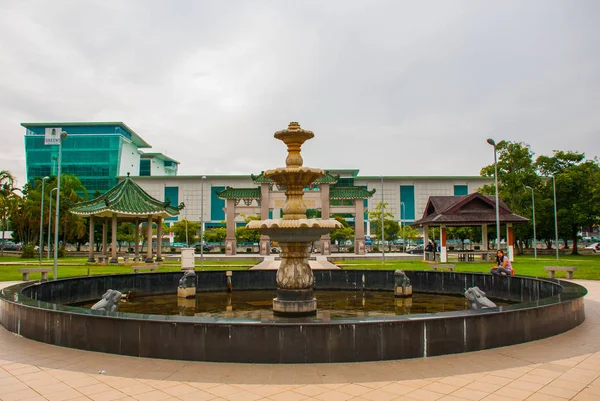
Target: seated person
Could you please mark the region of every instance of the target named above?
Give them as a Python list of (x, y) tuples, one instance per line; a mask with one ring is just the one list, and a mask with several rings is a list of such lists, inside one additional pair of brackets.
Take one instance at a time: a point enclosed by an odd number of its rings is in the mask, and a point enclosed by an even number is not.
[(499, 275), (503, 273), (510, 276), (513, 272), (513, 268), (509, 259), (502, 250), (497, 250), (497, 256), (496, 261), (497, 265), (491, 268), (490, 272), (495, 275)]

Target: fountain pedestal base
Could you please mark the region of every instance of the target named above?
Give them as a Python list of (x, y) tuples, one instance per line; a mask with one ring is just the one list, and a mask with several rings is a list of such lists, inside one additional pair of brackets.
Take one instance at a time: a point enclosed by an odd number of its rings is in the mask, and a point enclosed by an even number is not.
[(277, 294), (277, 298), (273, 298), (273, 311), (276, 316), (286, 316), (290, 317), (309, 316), (315, 315), (317, 311), (317, 300), (314, 298), (312, 289), (278, 289)]

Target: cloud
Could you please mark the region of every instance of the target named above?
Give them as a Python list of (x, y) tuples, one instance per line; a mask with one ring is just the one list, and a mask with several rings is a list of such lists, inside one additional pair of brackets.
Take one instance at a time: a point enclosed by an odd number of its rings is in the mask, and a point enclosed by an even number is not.
[(536, 154), (548, 154), (554, 149), (585, 151), (589, 157), (600, 155), (598, 137), (600, 122), (599, 42), (595, 19), (600, 7), (596, 1), (411, 2), (405, 1), (255, 1), (208, 2), (132, 1), (59, 1), (3, 2), (0, 8), (0, 107), (5, 153), (1, 169), (10, 169), (24, 182), (23, 128), (19, 124), (25, 121), (124, 121), (158, 150), (182, 162), (179, 174), (205, 174), (231, 172), (255, 173), (284, 164), (285, 149), (271, 134), (295, 120), (317, 135), (304, 146), (305, 165), (329, 168), (357, 168), (365, 175), (475, 175), (493, 159), (486, 137), (528, 142)]

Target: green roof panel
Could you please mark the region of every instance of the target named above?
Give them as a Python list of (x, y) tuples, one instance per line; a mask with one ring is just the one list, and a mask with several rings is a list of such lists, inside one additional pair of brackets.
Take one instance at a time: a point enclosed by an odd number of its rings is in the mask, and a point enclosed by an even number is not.
[(130, 177), (126, 178), (104, 194), (95, 199), (79, 203), (70, 209), (71, 213), (84, 216), (111, 216), (115, 213), (120, 216), (136, 216), (140, 217), (149, 215), (165, 217), (172, 217), (178, 215), (184, 205), (174, 206), (170, 205), (170, 202), (164, 202), (154, 199), (133, 181)]
[(261, 199), (261, 190), (257, 188), (237, 188), (227, 187), (222, 191), (216, 193), (220, 199), (240, 199), (244, 200), (251, 199)]
[(366, 189), (359, 187), (353, 186), (355, 187), (334, 187), (330, 189), (330, 199), (342, 200), (345, 199), (364, 199), (371, 198), (376, 191), (376, 188), (370, 191)]

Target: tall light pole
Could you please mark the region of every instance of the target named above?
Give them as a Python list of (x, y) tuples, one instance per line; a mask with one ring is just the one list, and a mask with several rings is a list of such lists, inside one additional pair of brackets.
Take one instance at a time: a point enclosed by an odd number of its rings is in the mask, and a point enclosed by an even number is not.
[(40, 221), (39, 244), (39, 263), (41, 264), (42, 259), (43, 247), (43, 233), (44, 205), (45, 185), (45, 181), (50, 178), (46, 176), (42, 179), (41, 202), (41, 214)]
[(201, 179), (201, 198), (200, 225), (201, 223), (200, 228), (201, 234), (200, 232), (201, 254), (201, 268), (203, 267), (204, 253), (203, 251), (204, 247), (204, 206), (203, 208), (204, 202), (204, 181), (206, 180), (206, 176), (204, 174)]
[(57, 267), (58, 251), (58, 246), (59, 242), (58, 238), (59, 234), (59, 224), (60, 202), (60, 188), (61, 178), (62, 148), (63, 140), (67, 137), (67, 133), (63, 131), (60, 135), (58, 158), (57, 186), (56, 204), (55, 221), (55, 236), (54, 259), (53, 278), (55, 281), (58, 277)]
[(556, 255), (556, 259), (558, 262), (559, 258), (559, 253), (558, 246), (559, 248), (558, 237), (558, 229), (557, 214), (557, 210), (556, 189), (556, 184), (555, 177), (556, 176), (552, 175), (553, 186), (554, 206), (554, 213), (555, 233)]
[(385, 262), (385, 258), (384, 231), (384, 199), (383, 180), (383, 176), (381, 176), (381, 193), (382, 197), (381, 204), (381, 236), (382, 258), (382, 264), (386, 263)]
[(531, 190), (532, 200), (532, 206), (533, 226), (533, 240), (534, 254), (534, 258), (537, 258), (537, 243), (536, 230), (535, 209), (534, 189), (530, 186), (526, 186), (524, 187)]
[[(189, 248), (188, 232), (188, 228), (187, 211), (187, 207), (185, 210), (184, 222), (185, 220), (185, 232), (186, 244), (186, 248)], [(187, 199), (186, 200), (186, 204), (188, 204)]]
[(494, 147), (494, 165), (495, 187), (495, 202), (496, 214), (497, 246), (498, 251), (501, 249), (500, 244), (500, 227), (499, 210), (498, 179), (497, 156), (497, 150), (495, 141), (491, 138), (487, 138), (487, 143)]
[(405, 204), (404, 202), (400, 202), (401, 208), (400, 224), (402, 229), (403, 241), (404, 251), (406, 251), (406, 237), (404, 231), (405, 210)]
[(51, 258), (50, 257), (51, 241), (51, 231), (52, 211), (52, 192), (57, 190), (59, 188), (54, 188), (50, 191), (49, 196), (50, 201), (49, 208), (49, 215), (48, 230), (47, 259)]

